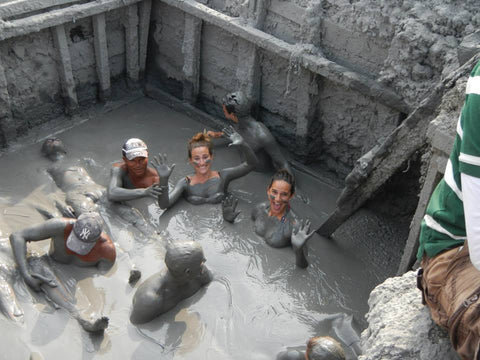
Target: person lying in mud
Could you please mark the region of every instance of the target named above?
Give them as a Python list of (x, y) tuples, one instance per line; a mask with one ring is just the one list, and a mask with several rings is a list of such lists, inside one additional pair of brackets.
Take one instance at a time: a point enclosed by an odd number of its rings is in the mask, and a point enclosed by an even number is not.
[[(272, 169), (272, 165), (275, 170), (286, 169), (293, 174), (288, 162), (282, 153), (275, 139), (267, 127), (262, 123), (257, 121), (251, 117), (251, 103), (241, 91), (226, 94), (222, 101), (223, 112), (226, 118), (232, 121), (236, 124), (236, 129), (240, 135), (244, 138), (245, 142), (249, 145), (257, 156), (257, 160), (255, 166), (255, 171), (264, 171)], [(213, 138), (224, 136), (223, 130), (219, 132), (209, 131), (206, 133)]]
[[(55, 164), (47, 170), (58, 187), (65, 192), (65, 200), (66, 204), (58, 201), (55, 202), (63, 216), (72, 218), (77, 217), (84, 213), (93, 211), (98, 212), (98, 206), (105, 194), (105, 187), (98, 184), (92, 179), (84, 167), (71, 165), (66, 158), (66, 151), (64, 143), (59, 138), (48, 138), (42, 145), (42, 154), (49, 159)], [(140, 212), (132, 207), (121, 204), (116, 204), (112, 208), (120, 217), (129, 223), (133, 224), (143, 235), (150, 236), (156, 234), (155, 229), (150, 227)], [(102, 204), (107, 204), (104, 200)]]
[(132, 311), (130, 317), (130, 321), (134, 324), (142, 324), (150, 321), (175, 307), (178, 303), (194, 294), (202, 287), (211, 282), (212, 276), (205, 264), (206, 260), (202, 248), (199, 243), (192, 241), (176, 242), (168, 247), (165, 257), (165, 263), (166, 267), (163, 271), (153, 275), (143, 282), (138, 288), (132, 300)]
[(270, 246), (278, 248), (285, 247), (291, 245), (295, 253), (297, 267), (305, 268), (309, 265), (305, 255), (305, 245), (308, 239), (313, 235), (313, 231), (309, 233), (310, 227), (310, 221), (298, 221), (290, 208), (289, 202), (294, 195), (295, 191), (295, 180), (292, 174), (286, 170), (283, 169), (276, 172), (272, 178), (267, 188), (268, 202), (258, 204), (253, 210), (251, 216), (254, 223), (254, 229), (256, 234), (263, 238)]
[(162, 194), (159, 199), (159, 204), (160, 208), (165, 209), (171, 207), (180, 197), (183, 194), (187, 201), (193, 204), (201, 204), (208, 203), (212, 204), (221, 202), (225, 195), (231, 181), (247, 174), (253, 169), (256, 159), (255, 155), (250, 147), (246, 144), (241, 136), (232, 128), (226, 128), (223, 132), (231, 141), (230, 145), (240, 146), (245, 155), (246, 161), (234, 167), (223, 169), (219, 171), (212, 170), (213, 152), (211, 138), (204, 133), (198, 133), (189, 140), (187, 148), (189, 161), (194, 169), (195, 173), (179, 180), (172, 191), (168, 194), (168, 179), (174, 167), (167, 164), (166, 156), (155, 157), (152, 164), (156, 169), (160, 177), (160, 184), (162, 188)]
[(345, 360), (345, 354), (343, 349), (339, 342), (332, 338), (327, 336), (323, 337), (312, 337), (307, 343), (307, 347), (306, 351), (293, 350), (283, 351), (277, 355), (276, 360)]
[[(10, 241), (14, 257), (25, 283), (37, 292), (42, 291), (49, 300), (59, 307), (66, 309), (80, 324), (88, 332), (100, 332), (107, 328), (109, 320), (106, 316), (91, 317), (83, 316), (76, 307), (74, 298), (55, 275), (49, 264), (50, 259), (63, 264), (71, 264), (79, 266), (95, 266), (102, 270), (106, 270), (114, 264), (116, 257), (115, 246), (107, 234), (102, 231), (102, 219), (96, 212), (81, 214), (78, 219), (64, 218), (50, 219), (43, 223), (29, 227), (11, 234)], [(41, 257), (27, 257), (27, 242), (44, 240), (51, 238), (49, 253)]]
[(135, 138), (131, 138), (125, 142), (122, 148), (122, 162), (114, 164), (111, 170), (111, 175), (107, 193), (109, 201), (120, 202), (145, 197), (152, 197), (156, 199), (160, 196), (161, 190), (158, 185), (159, 181), (159, 177), (155, 169), (148, 167), (148, 149), (146, 144), (141, 139)]

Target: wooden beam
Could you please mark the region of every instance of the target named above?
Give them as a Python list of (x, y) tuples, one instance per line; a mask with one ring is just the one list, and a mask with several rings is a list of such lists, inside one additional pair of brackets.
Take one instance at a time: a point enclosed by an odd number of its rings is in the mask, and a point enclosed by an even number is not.
[(4, 40), (9, 38), (16, 37), (40, 31), (44, 29), (67, 23), (74, 22), (79, 19), (89, 17), (137, 3), (142, 0), (98, 0), (84, 4), (74, 5), (67, 8), (54, 10), (46, 13), (31, 16), (26, 18), (15, 20), (0, 22), (0, 40)]
[(96, 68), (99, 81), (99, 91), (98, 98), (103, 102), (107, 100), (110, 96), (111, 88), (109, 63), (106, 30), (105, 13), (92, 16), (94, 35), (94, 43), (96, 63)]
[(16, 128), (13, 120), (11, 108), (11, 101), (7, 85), (7, 81), (2, 63), (0, 62), (0, 132), (2, 137), (0, 140), (0, 145), (6, 146), (12, 141), (16, 140)]
[(185, 20), (184, 37), (182, 47), (182, 51), (184, 55), (184, 59), (183, 72), (184, 76), (183, 87), (183, 98), (191, 104), (195, 104), (197, 101), (200, 85), (200, 69), (201, 47), (202, 20), (194, 17), (188, 14), (185, 14)]
[(138, 9), (136, 4), (127, 7), (125, 26), (126, 67), (127, 77), (130, 86), (134, 86), (139, 80), (139, 55), (138, 32)]
[(79, 0), (15, 0), (0, 4), (0, 19), (4, 19), (10, 17), (49, 8), (55, 6), (63, 5), (71, 3), (79, 2)]
[(353, 214), (411, 157), (414, 152), (424, 145), (426, 137), (426, 131), (431, 120), (435, 117), (437, 109), (445, 92), (454, 86), (457, 80), (462, 77), (467, 76), (473, 67), (480, 59), (480, 52), (465, 64), (440, 82), (419, 105), (386, 139), (381, 145), (376, 147), (357, 161), (356, 165), (345, 181), (346, 185), (337, 201), (337, 206), (335, 210), (317, 231), (321, 236), (328, 237)]
[(345, 67), (327, 59), (319, 53), (311, 55), (308, 51), (298, 52), (298, 45), (292, 45), (260, 30), (248, 25), (244, 25), (242, 19), (234, 18), (212, 9), (204, 5), (193, 0), (160, 0), (173, 7), (177, 8), (206, 22), (216, 26), (255, 45), (289, 61), (293, 59), (297, 60), (301, 66), (328, 79), (333, 82), (359, 92), (364, 95), (369, 96), (391, 108), (407, 114), (411, 112), (411, 107), (402, 100), (396, 93), (375, 80), (353, 71)]
[(75, 86), (75, 83), (72, 70), (71, 59), (64, 25), (59, 25), (52, 28), (54, 43), (58, 53), (58, 68), (62, 90), (62, 95), (65, 101), (67, 113), (71, 113), (78, 108), (78, 103)]
[(152, 3), (151, 0), (144, 0), (139, 3), (139, 62), (139, 66), (140, 78), (143, 79), (145, 75), (148, 40), (150, 21), (151, 7)]

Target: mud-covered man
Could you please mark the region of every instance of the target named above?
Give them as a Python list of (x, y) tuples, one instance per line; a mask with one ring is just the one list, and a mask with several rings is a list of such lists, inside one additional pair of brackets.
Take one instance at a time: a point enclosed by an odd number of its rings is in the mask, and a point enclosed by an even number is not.
[[(251, 103), (241, 90), (226, 95), (222, 100), (222, 106), (225, 117), (236, 124), (236, 130), (253, 150), (257, 157), (257, 161), (255, 171), (265, 171), (271, 169), (273, 164), (274, 170), (284, 169), (288, 170), (292, 175), (293, 173), (288, 162), (282, 153), (275, 139), (267, 127), (262, 123), (257, 121), (250, 115), (251, 111)], [(211, 137), (217, 138), (224, 136), (223, 132), (208, 131), (207, 134)]]
[(170, 246), (167, 250), (165, 258), (166, 270), (153, 275), (140, 285), (133, 298), (133, 305), (130, 319), (133, 324), (140, 324), (148, 322), (160, 315), (170, 310), (174, 307), (181, 301), (193, 295), (203, 286), (207, 284), (211, 281), (211, 274), (205, 265), (205, 259), (203, 251), (201, 247), (197, 242), (190, 241), (176, 243)]
[[(98, 213), (91, 212), (80, 215), (78, 219), (64, 218), (54, 218), (40, 224), (29, 227), (11, 234), (10, 241), (15, 259), (18, 265), (19, 271), (27, 284), (36, 291), (42, 291), (56, 305), (65, 309), (77, 320), (86, 331), (93, 332), (103, 331), (108, 325), (108, 318), (101, 316), (94, 317), (82, 315), (75, 306), (75, 299), (58, 279), (53, 272), (49, 263), (51, 259), (63, 264), (71, 264), (83, 267), (97, 267), (102, 270), (108, 269), (114, 264), (116, 257), (116, 252), (114, 244), (107, 234), (102, 231), (102, 220)], [(27, 258), (27, 243), (51, 238), (48, 256)]]
[(136, 138), (131, 138), (125, 142), (122, 148), (122, 162), (114, 164), (111, 171), (110, 181), (107, 194), (110, 201), (119, 202), (145, 197), (152, 197), (156, 199), (162, 192), (159, 186), (159, 177), (155, 169), (148, 166), (148, 148), (143, 140)]

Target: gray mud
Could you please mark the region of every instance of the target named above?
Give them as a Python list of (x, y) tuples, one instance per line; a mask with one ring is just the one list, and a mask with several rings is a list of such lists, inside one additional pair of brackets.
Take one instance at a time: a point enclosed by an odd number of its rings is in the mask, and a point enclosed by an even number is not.
[[(368, 294), (378, 281), (375, 271), (361, 247), (349, 248), (348, 243), (328, 240), (315, 235), (308, 242), (310, 266), (305, 270), (296, 268), (294, 254), (290, 248), (278, 249), (271, 248), (255, 235), (249, 213), (256, 203), (266, 200), (266, 187), (271, 174), (252, 173), (231, 183), (230, 190), (240, 199), (239, 208), (242, 212), (234, 224), (223, 223), (220, 205), (191, 205), (182, 199), (172, 208), (162, 214), (153, 201), (134, 201), (161, 234), (153, 239), (145, 239), (137, 230), (106, 210), (102, 210), (112, 238), (124, 251), (118, 250), (116, 265), (105, 274), (98, 274), (93, 270), (55, 264), (54, 270), (76, 297), (78, 306), (85, 312), (102, 313), (110, 318), (110, 324), (103, 337), (88, 334), (63, 310), (55, 310), (43, 297), (28, 290), (14, 273), (14, 288), (24, 313), (23, 322), (13, 323), (0, 315), (1, 327), (16, 339), (2, 338), (10, 346), (18, 347), (18, 355), (27, 349), (46, 358), (97, 359), (146, 359), (156, 357), (168, 359), (271, 359), (287, 346), (303, 345), (311, 335), (337, 335), (322, 320), (334, 313), (354, 314), (359, 330), (365, 327)], [(111, 163), (121, 158), (121, 146), (128, 137), (140, 137), (149, 145), (150, 157), (159, 152), (168, 154), (170, 162), (177, 163), (171, 178), (172, 183), (192, 171), (187, 163), (186, 142), (194, 133), (203, 130), (203, 125), (152, 100), (144, 98), (60, 134), (72, 159), (87, 159), (89, 174), (101, 185), (107, 185)], [(190, 238), (201, 243), (214, 278), (213, 282), (166, 314), (145, 325), (136, 327), (129, 323), (129, 312), (135, 288), (127, 284), (130, 267), (129, 255), (143, 274), (140, 282), (164, 267), (163, 258), (167, 241), (180, 241)], [(42, 217), (32, 207), (39, 204), (54, 211), (52, 198), (63, 196), (45, 170), (51, 163), (40, 157), (40, 142), (5, 154), (0, 159), (2, 174), (0, 181), (0, 236), (4, 252), (8, 253), (8, 235), (14, 230), (42, 221)], [(298, 172), (299, 192), (292, 202), (292, 207), (300, 217), (310, 218), (315, 226), (319, 225), (334, 208), (338, 190)], [(220, 169), (239, 162), (237, 151), (219, 142), (215, 150), (214, 169)], [(48, 241), (28, 246), (33, 253), (41, 254), (47, 250)], [(7, 255), (4, 261), (12, 263)]]

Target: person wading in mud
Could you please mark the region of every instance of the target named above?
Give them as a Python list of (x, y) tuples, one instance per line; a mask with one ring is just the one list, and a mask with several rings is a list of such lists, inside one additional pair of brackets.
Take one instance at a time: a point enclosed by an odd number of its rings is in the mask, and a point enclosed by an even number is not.
[[(282, 153), (274, 137), (265, 125), (250, 116), (251, 108), (251, 104), (243, 92), (237, 91), (226, 95), (222, 101), (222, 106), (225, 117), (235, 123), (235, 129), (252, 149), (257, 157), (255, 168), (256, 171), (265, 171), (271, 169), (273, 164), (274, 170), (284, 169), (288, 170), (292, 175), (293, 173), (286, 159)], [(224, 136), (223, 131), (216, 132), (208, 130), (207, 134), (211, 137), (216, 138)]]
[(480, 89), (480, 61), (474, 68), (467, 82), (465, 102), (458, 121), (456, 138), (446, 168), (444, 178), (440, 181), (432, 195), (422, 223), (417, 257), (421, 262), (421, 268), (418, 273), (417, 285), (422, 291), (423, 299), (430, 309), (431, 315), (435, 322), (448, 330), (453, 346), (462, 359), (480, 359), (480, 319), (479, 315), (480, 299)]
[(108, 187), (107, 196), (110, 201), (119, 202), (145, 197), (152, 197), (156, 199), (161, 195), (161, 191), (159, 187), (159, 177), (155, 169), (148, 167), (148, 149), (146, 143), (137, 138), (131, 138), (125, 142), (122, 148), (122, 155), (123, 161), (113, 165), (111, 172), (110, 182)]
[[(102, 270), (108, 269), (114, 264), (116, 257), (116, 252), (114, 244), (107, 234), (102, 231), (102, 218), (94, 212), (81, 214), (78, 219), (60, 218), (50, 219), (43, 223), (29, 227), (11, 234), (10, 241), (15, 259), (18, 265), (19, 270), (26, 283), (35, 291), (42, 291), (54, 304), (67, 310), (80, 324), (88, 332), (100, 332), (107, 328), (109, 319), (103, 316), (83, 316), (75, 306), (75, 298), (58, 279), (53, 272), (49, 263), (52, 259), (63, 264), (71, 264), (83, 267), (88, 266), (95, 266)], [(49, 254), (42, 257), (27, 257), (27, 242), (46, 240), (51, 238)]]

